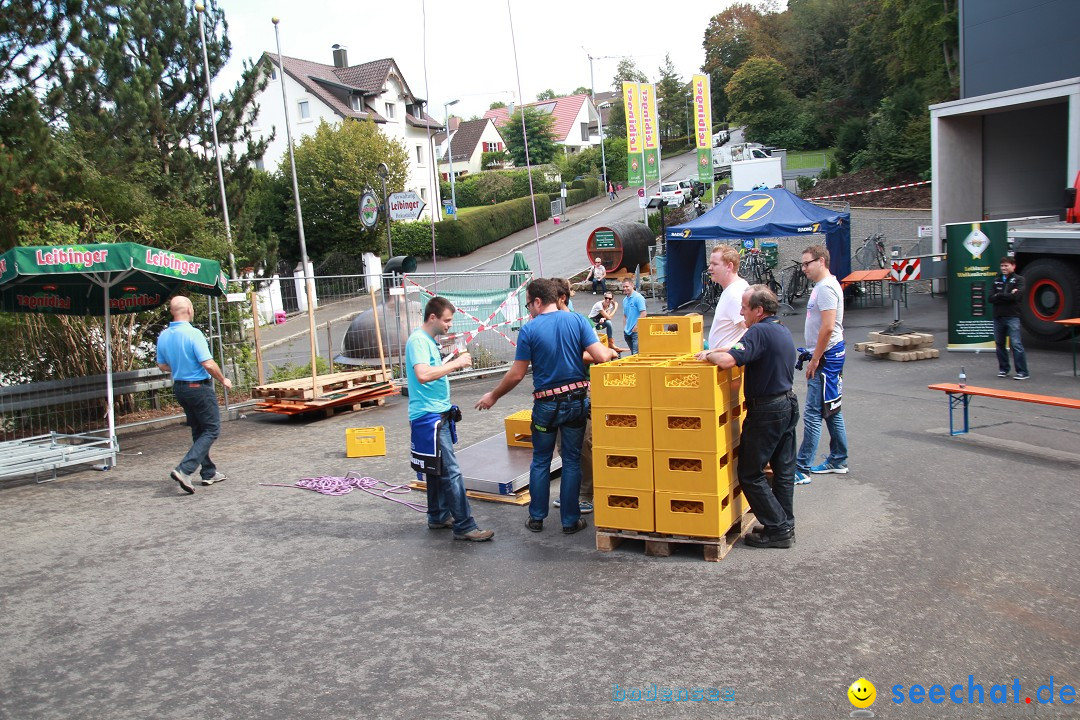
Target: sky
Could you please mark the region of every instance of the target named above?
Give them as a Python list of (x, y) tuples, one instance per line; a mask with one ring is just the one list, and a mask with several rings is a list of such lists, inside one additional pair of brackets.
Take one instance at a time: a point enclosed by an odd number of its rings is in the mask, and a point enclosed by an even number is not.
[(597, 91), (609, 90), (620, 57), (630, 56), (651, 81), (656, 81), (667, 52), (684, 82), (699, 71), (704, 59), (703, 38), (709, 19), (735, 1), (687, 2), (668, 5), (639, 2), (606, 3), (577, 0), (455, 0), (395, 0), (375, 2), (366, 0), (218, 0), (228, 22), (232, 51), (230, 62), (213, 81), (215, 95), (229, 91), (239, 79), (244, 59), (256, 59), (265, 51), (276, 52), (273, 17), (278, 16), (282, 55), (332, 64), (332, 44), (347, 46), (350, 66), (391, 56), (397, 63), (414, 95), (429, 100), (432, 116), (442, 120), (444, 102), (459, 100), (450, 112), (465, 118), (482, 115), (493, 101), (533, 102), (539, 92), (550, 88), (560, 95), (591, 85), (589, 55), (593, 56), (592, 66)]

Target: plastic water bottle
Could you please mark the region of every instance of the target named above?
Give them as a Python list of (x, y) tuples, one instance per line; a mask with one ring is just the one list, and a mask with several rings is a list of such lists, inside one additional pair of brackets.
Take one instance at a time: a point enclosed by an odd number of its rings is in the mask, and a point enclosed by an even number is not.
[(959, 387), (962, 389), (966, 387), (966, 374), (963, 366), (962, 366), (959, 374), (958, 383)]

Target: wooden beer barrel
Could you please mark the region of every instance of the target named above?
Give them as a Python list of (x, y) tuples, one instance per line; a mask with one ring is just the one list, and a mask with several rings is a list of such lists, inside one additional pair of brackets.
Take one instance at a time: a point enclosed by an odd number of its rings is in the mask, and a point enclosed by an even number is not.
[(649, 260), (648, 248), (656, 239), (650, 229), (643, 224), (634, 222), (618, 222), (595, 228), (587, 239), (586, 247), (589, 266), (598, 256), (609, 273), (622, 269), (633, 272), (637, 266), (647, 267)]

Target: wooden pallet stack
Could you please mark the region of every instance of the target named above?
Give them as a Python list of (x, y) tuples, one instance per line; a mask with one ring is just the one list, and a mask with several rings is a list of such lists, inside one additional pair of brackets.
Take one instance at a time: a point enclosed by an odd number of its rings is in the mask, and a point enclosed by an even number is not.
[(331, 416), (336, 410), (346, 408), (355, 410), (367, 404), (383, 404), (385, 396), (398, 393), (388, 370), (375, 369), (319, 375), (314, 384), (309, 377), (258, 386), (252, 389), (252, 397), (258, 399), (256, 410), (287, 415), (295, 415), (310, 412), (320, 412), (327, 417)]
[(939, 350), (932, 347), (934, 336), (928, 333), (911, 332), (899, 334), (892, 334), (881, 332), (871, 332), (868, 336), (868, 341), (854, 344), (854, 349), (872, 357), (880, 357), (890, 360), (902, 362), (935, 358), (939, 357)]

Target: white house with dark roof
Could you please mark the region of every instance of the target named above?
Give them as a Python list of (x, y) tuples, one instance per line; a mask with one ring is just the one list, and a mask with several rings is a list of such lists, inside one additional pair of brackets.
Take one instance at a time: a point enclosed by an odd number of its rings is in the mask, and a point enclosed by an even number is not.
[(441, 179), (449, 181), (451, 166), (451, 147), (452, 149), (452, 167), (455, 178), (489, 169), (482, 166), (483, 153), (488, 152), (505, 151), (505, 145), (502, 137), (491, 118), (463, 121), (453, 117), (450, 121), (450, 141), (446, 141), (444, 132), (441, 144), (439, 136), (435, 136), (440, 151), (439, 170)]
[(260, 61), (269, 74), (269, 82), (255, 100), (258, 110), (252, 131), (256, 139), (275, 134), (258, 166), (271, 171), (288, 162), (287, 138), (280, 83), (284, 79), (294, 144), (304, 136), (313, 134), (321, 119), (332, 125), (350, 119), (374, 121), (385, 135), (400, 142), (410, 155), (410, 173), (407, 186), (391, 190), (412, 190), (422, 197), (430, 208), (438, 204), (434, 145), (430, 137), (443, 129), (442, 124), (423, 111), (427, 101), (413, 94), (395, 61), (390, 58), (349, 66), (345, 47), (333, 46), (333, 64), (329, 65), (290, 57), (282, 57), (283, 69), (278, 67), (278, 56), (274, 53), (264, 53)]
[[(553, 131), (555, 143), (561, 145), (566, 153), (575, 153), (594, 145), (599, 145), (598, 116), (596, 108), (588, 95), (581, 94), (556, 98), (526, 104), (525, 106), (550, 114), (553, 119)], [(499, 128), (508, 123), (513, 107), (505, 107), (488, 110), (483, 118), (491, 118)]]

